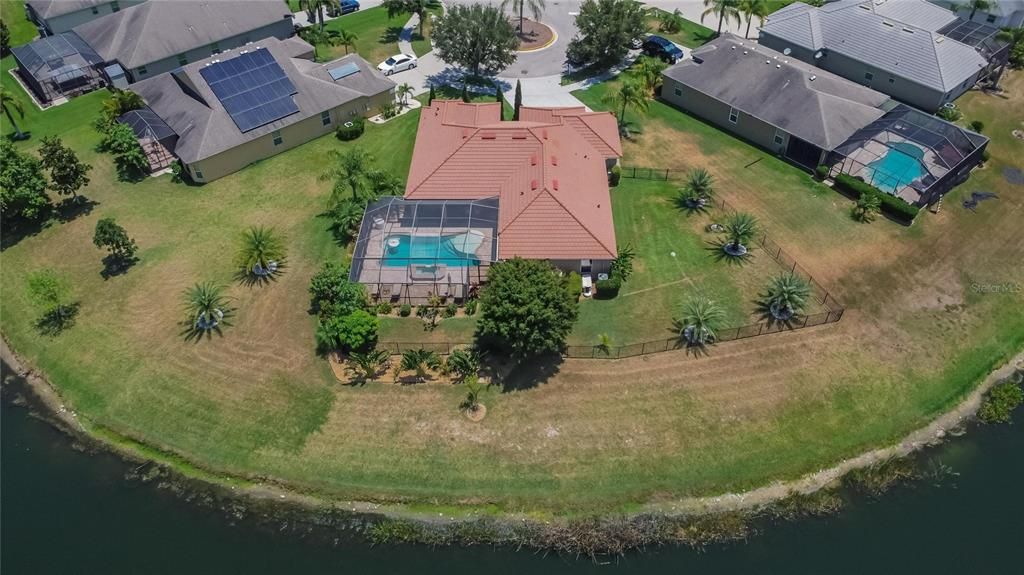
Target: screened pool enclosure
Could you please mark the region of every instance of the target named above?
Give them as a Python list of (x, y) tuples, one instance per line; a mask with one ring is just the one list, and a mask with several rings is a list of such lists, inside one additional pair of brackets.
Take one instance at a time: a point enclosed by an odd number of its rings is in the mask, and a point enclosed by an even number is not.
[(11, 51), (18, 65), (17, 72), (19, 77), (31, 90), (42, 105), (47, 105), (60, 98), (69, 98), (99, 88), (105, 84), (105, 79), (99, 68), (103, 63), (103, 59), (83, 40), (74, 32), (66, 32), (58, 35), (38, 39), (25, 45), (12, 48)]
[(443, 298), (463, 299), (486, 278), (487, 269), (497, 258), (498, 199), (468, 200), (409, 200), (399, 197), (385, 197), (370, 204), (364, 215), (354, 249), (350, 278), (366, 285), (372, 297), (381, 301), (424, 303), (434, 294)]
[(886, 192), (919, 206), (930, 204), (966, 178), (972, 168), (979, 163), (988, 139), (936, 117), (907, 106), (900, 104), (882, 117), (854, 133), (851, 137), (829, 154), (827, 163), (833, 175), (843, 173), (859, 178)]
[(146, 106), (140, 109), (129, 111), (118, 118), (118, 122), (126, 124), (131, 128), (147, 157), (151, 172), (159, 171), (171, 165), (175, 158), (172, 153), (178, 140), (178, 135), (150, 107)]

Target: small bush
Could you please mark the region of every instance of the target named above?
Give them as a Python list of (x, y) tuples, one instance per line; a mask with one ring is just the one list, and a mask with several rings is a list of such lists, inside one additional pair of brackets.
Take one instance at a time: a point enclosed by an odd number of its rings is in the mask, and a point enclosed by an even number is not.
[(399, 313), (401, 317), (406, 317), (410, 316), (412, 312), (412, 308), (410, 304), (402, 304), (400, 308)]
[(821, 164), (815, 169), (815, 173), (819, 180), (824, 180), (828, 177), (830, 169), (827, 165)]
[(474, 299), (470, 299), (465, 302), (464, 310), (467, 316), (471, 316), (475, 314), (477, 310), (478, 304), (478, 300)]
[(582, 276), (576, 272), (571, 272), (568, 276), (566, 286), (567, 291), (574, 301), (578, 301), (582, 292)]
[(981, 158), (983, 163), (989, 161), (991, 156), (991, 155), (987, 148), (982, 151)]
[(429, 310), (428, 306), (424, 304), (416, 306), (416, 317), (427, 317)]
[(954, 122), (958, 120), (962, 117), (962, 113), (958, 109), (954, 107), (949, 108), (943, 107), (935, 114), (940, 118), (949, 122)]
[(613, 276), (606, 280), (598, 280), (595, 285), (596, 291), (595, 297), (602, 299), (611, 299), (617, 297), (622, 283), (620, 279)]
[(1013, 410), (1024, 401), (1024, 391), (1019, 385), (1012, 381), (1008, 381), (994, 386), (988, 393), (977, 415), (984, 423), (1009, 423), (1011, 419)]
[(397, 116), (399, 112), (399, 108), (395, 102), (388, 102), (381, 107), (381, 116), (385, 119), (389, 119), (393, 118)]
[(391, 304), (387, 302), (382, 302), (377, 305), (376, 309), (377, 315), (390, 315), (393, 308)]
[(609, 175), (609, 186), (614, 187), (618, 185), (621, 178), (621, 167), (617, 164), (611, 168)]
[(973, 131), (981, 134), (985, 126), (983, 122), (979, 120), (974, 120), (969, 123), (969, 128)]
[[(363, 133), (365, 129), (365, 122), (363, 118), (358, 117), (351, 120), (351, 121), (338, 127), (336, 131), (336, 136), (339, 140), (346, 141), (354, 140), (360, 137)], [(345, 125), (351, 122), (351, 125)]]
[(834, 179), (837, 188), (858, 199), (866, 193), (876, 193), (881, 201), (881, 211), (896, 219), (910, 223), (917, 215), (920, 209), (895, 196), (884, 192), (863, 181), (846, 174), (838, 174)]
[(454, 317), (457, 313), (459, 307), (454, 303), (449, 303), (445, 308), (443, 315), (443, 317), (448, 318)]

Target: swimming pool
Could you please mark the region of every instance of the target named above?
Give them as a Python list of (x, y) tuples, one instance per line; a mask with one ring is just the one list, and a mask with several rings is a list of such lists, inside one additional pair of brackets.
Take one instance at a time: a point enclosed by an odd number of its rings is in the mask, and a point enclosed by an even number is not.
[(406, 234), (393, 234), (384, 239), (384, 252), (383, 265), (387, 267), (403, 267), (413, 264), (427, 265), (434, 264), (441, 264), (452, 267), (463, 267), (480, 265), (480, 260), (475, 258), (475, 253), (483, 240), (483, 235), (472, 230), (465, 233), (443, 236), (421, 236)]
[(906, 142), (896, 144), (883, 156), (867, 165), (873, 169), (871, 173), (871, 183), (882, 190), (894, 193), (924, 175), (925, 171), (920, 161), (924, 155), (924, 149)]

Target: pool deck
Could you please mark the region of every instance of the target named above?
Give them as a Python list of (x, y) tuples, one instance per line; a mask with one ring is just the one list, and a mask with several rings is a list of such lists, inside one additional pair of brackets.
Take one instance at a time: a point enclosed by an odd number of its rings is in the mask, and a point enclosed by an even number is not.
[[(868, 140), (859, 148), (847, 157), (859, 167), (849, 172), (851, 176), (857, 177), (872, 183), (875, 169), (870, 164), (882, 158), (892, 150), (884, 141), (892, 145), (906, 142), (922, 150), (924, 156), (920, 159), (926, 171), (924, 178), (930, 174), (937, 180), (949, 171), (943, 166), (935, 153), (929, 149), (922, 147), (891, 131), (885, 131), (875, 136), (875, 140)], [(919, 201), (921, 196), (920, 192), (909, 184), (913, 183), (911, 181), (895, 190), (895, 195), (912, 204)], [(884, 190), (892, 194), (892, 190)]]

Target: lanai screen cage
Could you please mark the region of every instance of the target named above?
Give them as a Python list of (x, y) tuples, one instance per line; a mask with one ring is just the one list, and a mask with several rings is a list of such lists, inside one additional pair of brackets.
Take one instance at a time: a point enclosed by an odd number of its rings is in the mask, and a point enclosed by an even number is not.
[(131, 128), (145, 153), (149, 162), (151, 172), (159, 171), (169, 166), (175, 159), (172, 152), (178, 140), (178, 135), (165, 121), (150, 108), (147, 106), (140, 109), (127, 112), (118, 118), (118, 122), (126, 124)]
[(912, 204), (924, 205), (932, 202), (965, 178), (970, 169), (981, 161), (982, 152), (988, 141), (985, 137), (958, 127), (939, 118), (900, 104), (882, 117), (856, 132), (829, 155), (828, 162), (832, 174), (843, 173), (859, 178), (888, 193), (898, 196)]
[(106, 82), (99, 68), (103, 63), (103, 59), (83, 40), (74, 32), (66, 32), (58, 35), (38, 39), (25, 45), (12, 48), (12, 52), (18, 65), (18, 74), (35, 94), (41, 103), (47, 104), (60, 97), (72, 97), (101, 87)]
[(465, 299), (486, 277), (487, 270), (497, 257), (498, 198), (490, 198), (479, 200), (409, 200), (399, 197), (385, 197), (370, 204), (364, 215), (354, 249), (350, 279), (365, 284), (373, 297), (382, 301), (409, 303), (426, 303), (433, 294), (442, 298)]

